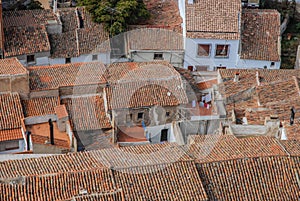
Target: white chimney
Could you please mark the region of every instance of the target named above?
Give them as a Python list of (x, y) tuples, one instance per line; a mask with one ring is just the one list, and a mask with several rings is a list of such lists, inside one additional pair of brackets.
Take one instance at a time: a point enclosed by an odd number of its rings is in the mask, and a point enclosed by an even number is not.
[(194, 2), (194, 0), (188, 0), (188, 4), (193, 4)]
[(258, 71), (256, 71), (256, 77), (257, 85), (260, 86), (260, 79)]
[(238, 82), (239, 80), (239, 72), (237, 72), (235, 73), (234, 82)]
[(57, 9), (57, 0), (53, 0), (53, 12), (56, 13)]

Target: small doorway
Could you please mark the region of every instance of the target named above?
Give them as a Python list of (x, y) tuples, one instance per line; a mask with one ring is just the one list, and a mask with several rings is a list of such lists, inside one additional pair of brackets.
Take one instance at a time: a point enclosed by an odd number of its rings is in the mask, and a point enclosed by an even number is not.
[(160, 141), (163, 142), (168, 141), (168, 129), (162, 129), (161, 132), (161, 137)]

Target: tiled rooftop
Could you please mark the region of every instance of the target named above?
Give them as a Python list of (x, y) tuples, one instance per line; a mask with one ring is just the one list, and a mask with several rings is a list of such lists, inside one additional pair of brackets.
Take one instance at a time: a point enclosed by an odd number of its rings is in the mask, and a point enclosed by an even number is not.
[(27, 72), (27, 71), (23, 65), (19, 62), (17, 58), (13, 57), (15, 58), (11, 58), (1, 59), (0, 62), (0, 76), (3, 75), (9, 75), (22, 74), (26, 74)]
[[(227, 156), (223, 159), (206, 161), (196, 160), (196, 165), (190, 156), (190, 152), (186, 153), (181, 146), (169, 143), (99, 150), (93, 151), (18, 160), (5, 161), (0, 163), (0, 200), (14, 200), (18, 199), (31, 200), (104, 200), (110, 199), (117, 200), (121, 197), (125, 200), (263, 200), (267, 197), (273, 200), (297, 200), (300, 195), (296, 173), (300, 171), (300, 159), (292, 154), (279, 154), (278, 149), (278, 142), (269, 138), (253, 138), (237, 139), (233, 136), (222, 137), (219, 151), (224, 151), (224, 155), (232, 153), (233, 157)], [(299, 154), (299, 152), (294, 152), (291, 147), (300, 146), (294, 141), (283, 141), (280, 147), (282, 151), (284, 146), (288, 152)], [(206, 140), (200, 136), (193, 136), (194, 142), (202, 146), (205, 140), (210, 147), (213, 137)], [(235, 143), (239, 139), (241, 143)], [(202, 154), (203, 150), (197, 153)], [(244, 146), (249, 143), (249, 147)]]
[[(105, 89), (107, 97), (109, 109), (126, 108), (131, 108), (144, 106), (163, 105), (168, 105), (172, 106), (187, 102), (186, 94), (183, 88), (183, 84), (179, 73), (171, 66), (166, 62), (149, 62), (133, 63), (127, 62), (129, 63), (117, 63), (113, 64), (108, 67), (108, 79), (111, 86)], [(121, 99), (115, 97), (123, 97)]]
[(299, 187), (299, 183), (296, 176), (299, 171), (299, 157), (284, 157), (276, 156), (274, 157), (247, 158), (217, 162), (213, 162), (200, 164), (197, 167), (199, 174), (203, 183), (204, 188), (208, 196), (209, 200), (266, 200), (298, 200), (300, 195)]
[[(294, 106), (296, 110), (300, 110), (299, 100), (299, 82), (300, 70), (253, 70), (229, 69), (227, 70), (220, 70), (219, 74), (222, 81), (219, 85), (219, 89), (223, 97), (226, 98), (226, 106), (227, 114), (230, 116), (234, 108), (237, 118), (247, 117), (248, 123), (251, 124), (264, 124), (265, 117), (270, 117), (270, 115), (277, 115), (281, 121), (288, 120), (290, 116), (290, 109)], [(234, 77), (235, 73), (239, 73), (239, 81), (235, 82)]]
[[(40, 144), (45, 145), (46, 143), (45, 144), (46, 141), (50, 142), (50, 132), (49, 123), (47, 122), (45, 123), (41, 123), (28, 126), (26, 126), (26, 129), (31, 132), (31, 138), (33, 143), (36, 144)], [(66, 132), (60, 132), (58, 129), (57, 123), (55, 122), (53, 122), (54, 141), (54, 145), (57, 147), (67, 148), (65, 149), (71, 148), (70, 139)], [(49, 146), (53, 146), (52, 145), (48, 143)]]
[(0, 130), (0, 142), (4, 141), (8, 141), (13, 140), (23, 139), (23, 137), (22, 133), (21, 128), (16, 128), (16, 129)]
[(186, 25), (187, 37), (190, 38), (225, 39), (229, 39), (236, 40), (240, 38), (239, 28), (240, 24), (239, 17), (239, 13), (241, 13), (241, 1), (237, 0), (193, 0), (193, 4), (188, 4), (188, 0), (185, 0), (186, 6)]
[(28, 10), (8, 11), (4, 11), (3, 14), (3, 24), (4, 28), (13, 27), (19, 27), (33, 25), (46, 25), (51, 21), (53, 20), (58, 21), (58, 17), (54, 14), (52, 10), (48, 9), (38, 9), (34, 10)]
[(5, 47), (5, 51), (4, 53), (6, 57), (16, 56), (21, 55), (25, 55), (43, 52), (50, 52), (50, 44), (48, 38), (46, 29), (44, 25), (29, 25), (31, 26), (15, 27), (8, 27), (4, 28), (5, 41), (4, 45)]
[(71, 199), (66, 201), (124, 201), (124, 193), (122, 189), (115, 189), (108, 192), (95, 193), (91, 195), (81, 195), (75, 196)]
[(98, 62), (92, 62), (88, 63), (76, 63), (57, 65), (50, 66), (32, 67), (28, 68), (30, 73), (30, 89), (34, 91), (37, 90), (56, 89), (63, 86), (72, 86), (92, 84), (102, 84), (106, 82), (106, 80), (103, 75), (105, 71), (105, 67), (102, 63)]
[(173, 163), (165, 165), (145, 166), (135, 167), (127, 169), (117, 169), (114, 173), (117, 184), (123, 187), (125, 196), (125, 200), (141, 200), (139, 199), (148, 200), (176, 200), (189, 201), (196, 200), (198, 201), (207, 200), (207, 196), (204, 190), (200, 179), (197, 173), (195, 163), (191, 161), (189, 162), (181, 162)]
[(275, 10), (250, 9), (244, 9), (242, 13), (242, 46), (241, 59), (259, 60), (276, 61), (280, 60), (280, 51), (279, 47), (280, 43), (279, 39), (280, 35), (280, 14)]
[(286, 156), (287, 154), (282, 148), (279, 142), (275, 138), (271, 137), (253, 137), (243, 138), (239, 139), (232, 135), (202, 135), (198, 136), (192, 136), (191, 143), (188, 147), (188, 153), (194, 157), (197, 162), (202, 163), (218, 161), (242, 158), (262, 157), (269, 156)]
[(31, 200), (66, 200), (78, 195), (86, 193), (89, 194), (104, 192), (106, 192), (116, 188), (115, 184), (114, 184), (111, 172), (109, 169), (95, 169), (97, 170), (80, 171), (60, 173), (56, 173), (45, 175), (37, 175), (22, 177), (18, 180), (17, 178), (16, 184), (12, 185), (2, 181), (5, 184), (0, 184), (0, 200), (14, 200), (18, 199)]
[(96, 130), (104, 128), (111, 128), (110, 120), (109, 119), (105, 111), (103, 98), (100, 96), (85, 96), (83, 97), (76, 97), (72, 98), (62, 99), (62, 103), (65, 104), (70, 117), (71, 123), (73, 130), (77, 131), (92, 130)]
[(53, 34), (49, 35), (49, 39), (51, 47), (51, 57), (54, 58), (60, 58), (77, 57), (79, 56), (78, 43), (78, 39), (76, 35), (76, 31), (70, 31), (59, 34)]
[(14, 129), (22, 127), (21, 126), (21, 120), (24, 116), (23, 115), (22, 107), (19, 95), (16, 93), (3, 93), (5, 94), (0, 94), (0, 130)]
[(59, 98), (57, 97), (42, 97), (38, 98), (33, 98), (26, 100), (22, 100), (23, 109), (25, 116), (25, 117), (36, 116), (41, 116), (51, 114), (55, 114), (54, 108), (58, 105), (59, 105)]
[[(137, 29), (127, 32), (126, 35), (129, 42), (129, 48), (132, 50), (183, 50), (183, 38), (182, 34), (165, 29), (149, 28), (140, 28), (142, 29)], [(147, 40), (144, 40), (146, 36)]]
[(147, 21), (140, 23), (145, 26), (138, 26), (136, 27), (155, 28), (165, 28), (180, 33), (182, 32), (181, 24), (183, 20), (182, 19), (179, 12), (178, 2), (173, 0), (166, 0), (162, 1), (152, 0), (144, 0), (144, 2), (148, 11), (149, 11), (151, 16), (149, 20), (145, 20)]

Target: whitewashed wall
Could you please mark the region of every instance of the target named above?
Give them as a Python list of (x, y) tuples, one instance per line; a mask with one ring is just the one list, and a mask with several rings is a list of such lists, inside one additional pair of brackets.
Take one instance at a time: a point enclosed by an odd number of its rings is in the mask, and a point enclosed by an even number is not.
[[(239, 44), (239, 40), (230, 40), (208, 39), (192, 39), (186, 38), (185, 41), (186, 41), (186, 45), (185, 58), (184, 67), (186, 68), (189, 66), (198, 66), (196, 65), (205, 66), (209, 66), (209, 70), (214, 70), (214, 67), (223, 66), (227, 67), (228, 68), (233, 68), (237, 67), (238, 55)], [(216, 45), (222, 45), (230, 45), (229, 50), (229, 57), (223, 58), (221, 58), (215, 57)], [(202, 57), (198, 56), (198, 44), (210, 44), (211, 46), (210, 55), (207, 57)]]

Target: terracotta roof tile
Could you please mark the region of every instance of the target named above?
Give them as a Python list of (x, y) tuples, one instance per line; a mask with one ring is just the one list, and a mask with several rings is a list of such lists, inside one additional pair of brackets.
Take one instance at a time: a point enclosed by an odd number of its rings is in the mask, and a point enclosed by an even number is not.
[(55, 114), (56, 114), (58, 119), (66, 117), (68, 117), (68, 113), (66, 109), (66, 106), (64, 105), (58, 105), (60, 106), (57, 106), (53, 109), (55, 110)]
[(78, 40), (78, 47), (79, 55), (85, 54), (109, 52), (110, 50), (110, 45), (108, 32), (106, 32), (103, 25), (96, 25), (91, 28), (79, 29), (77, 30)]
[(1, 200), (14, 200), (18, 199), (31, 200), (66, 200), (78, 195), (85, 194), (90, 194), (109, 191), (116, 188), (114, 184), (111, 172), (109, 169), (99, 169), (93, 170), (62, 173), (54, 173), (47, 175), (36, 175), (24, 177), (16, 178), (14, 185), (8, 184), (2, 181), (5, 184), (0, 184), (0, 196)]
[(23, 139), (23, 137), (22, 132), (20, 128), (15, 129), (1, 130), (0, 131), (0, 142), (4, 141), (8, 141), (13, 140)]
[(180, 200), (184, 201), (197, 200), (207, 200), (207, 196), (203, 188), (200, 178), (196, 171), (196, 167), (193, 161), (188, 162), (180, 162), (163, 165), (147, 166), (135, 167), (128, 169), (118, 169), (114, 172), (117, 184), (123, 187), (124, 192), (125, 196), (125, 200), (141, 200), (139, 199), (148, 200)]
[(201, 135), (199, 136), (193, 136), (191, 139), (191, 143), (188, 147), (188, 153), (194, 156), (197, 162), (202, 163), (217, 161), (227, 160), (239, 158), (246, 158), (268, 156), (285, 156), (287, 155), (278, 142), (275, 138), (271, 137), (253, 137), (243, 138), (239, 139), (232, 135)]
[(250, 9), (244, 9), (242, 13), (242, 24), (243, 28), (242, 33), (242, 46), (241, 59), (261, 60), (274, 61), (279, 61), (280, 59), (279, 39), (280, 35), (280, 14), (275, 10)]
[(192, 38), (204, 38), (223, 39), (227, 39), (236, 40), (240, 38), (239, 29), (240, 24), (239, 17), (241, 10), (241, 2), (238, 0), (194, 0), (192, 4), (188, 4), (188, 0), (185, 1), (186, 5), (186, 25), (187, 37)]
[[(136, 29), (125, 33), (129, 42), (129, 48), (132, 50), (183, 50), (183, 37), (181, 34), (168, 30), (164, 29), (152, 28), (145, 28), (141, 29)], [(147, 40), (143, 39), (147, 38)]]
[(104, 128), (111, 128), (110, 120), (105, 111), (103, 98), (99, 96), (88, 96), (84, 97), (76, 97), (72, 98), (62, 99), (62, 103), (65, 104), (70, 117), (71, 123), (73, 130), (77, 131), (90, 130), (96, 130)]
[[(166, 62), (142, 62), (138, 63), (119, 63), (113, 64), (108, 67), (108, 79), (110, 83), (110, 87), (106, 88), (105, 90), (107, 97), (109, 109), (126, 108), (131, 108), (144, 106), (163, 105), (168, 105), (172, 106), (181, 104), (187, 102), (187, 97), (185, 92), (183, 89), (183, 85), (180, 74), (171, 66)], [(118, 97), (122, 97), (122, 99), (116, 98)]]
[(15, 58), (11, 58), (1, 59), (0, 62), (0, 76), (3, 75), (9, 75), (22, 74), (26, 74), (27, 72), (26, 68), (20, 63), (18, 59), (14, 57)]
[(104, 75), (106, 69), (104, 65), (100, 62), (90, 62), (88, 63), (76, 63), (57, 65), (36, 67), (32, 67), (28, 68), (30, 73), (30, 89), (35, 90), (56, 89), (63, 86), (72, 86), (92, 84), (102, 84), (106, 82)]
[(117, 189), (107, 192), (95, 193), (92, 195), (85, 195), (77, 196), (67, 201), (124, 201), (124, 193), (122, 189)]
[(48, 38), (46, 29), (44, 25), (31, 25), (33, 26), (14, 27), (10, 27), (4, 28), (5, 41), (4, 45), (5, 47), (5, 51), (4, 53), (6, 57), (31, 54), (35, 53), (44, 52), (50, 52), (50, 44)]
[(3, 93), (5, 94), (0, 94), (0, 130), (14, 129), (22, 127), (21, 126), (21, 119), (24, 118), (23, 114), (22, 107), (19, 95), (16, 93)]
[(283, 157), (274, 157), (248, 158), (232, 160), (220, 162), (215, 162), (199, 164), (197, 168), (205, 189), (208, 196), (209, 200), (263, 200), (267, 199), (272, 200), (296, 200), (299, 198), (300, 194), (298, 183), (294, 172), (299, 172), (299, 166), (294, 162), (293, 158)]
[(76, 31), (69, 31), (67, 32), (66, 32), (58, 34), (53, 34), (49, 35), (49, 39), (51, 47), (51, 57), (54, 58), (59, 58), (78, 57), (79, 55), (79, 53), (77, 41)]
[(63, 25), (63, 32), (66, 32), (74, 30), (81, 27), (79, 27), (79, 20), (77, 12), (77, 10), (73, 8), (61, 8), (57, 10), (60, 16), (61, 21)]
[(55, 114), (54, 108), (58, 105), (59, 105), (59, 98), (57, 97), (42, 97), (38, 98), (33, 98), (26, 100), (22, 100), (22, 102), (24, 113), (26, 117), (33, 116), (41, 116), (51, 114)]
[[(249, 120), (248, 123), (253, 124), (263, 124), (265, 117), (270, 117), (270, 115), (277, 115), (281, 121), (289, 119), (291, 106), (293, 106), (297, 109), (300, 109), (299, 100), (299, 82), (300, 70), (255, 70), (229, 69), (227, 70), (219, 70), (219, 74), (222, 81), (219, 85), (219, 89), (223, 97), (227, 99), (226, 106), (227, 114), (231, 115), (233, 107), (239, 118), (246, 116)], [(233, 79), (236, 72), (239, 72), (239, 81), (234, 83)], [(256, 81), (259, 80), (259, 83)]]
[(178, 2), (173, 0), (166, 0), (162, 1), (152, 0), (144, 0), (147, 9), (150, 13), (150, 19), (145, 21), (140, 24), (142, 24), (144, 28), (163, 28), (175, 31), (181, 33), (182, 31), (181, 24), (183, 21), (180, 15), (179, 11)]
[(28, 10), (8, 11), (4, 11), (3, 14), (3, 24), (4, 28), (10, 27), (15, 26), (13, 27), (18, 27), (32, 25), (46, 25), (52, 20), (58, 21), (58, 17), (54, 14), (52, 10), (48, 9), (38, 9), (36, 10)]
[(186, 154), (184, 150), (175, 143), (165, 143), (161, 144), (154, 144), (135, 146), (122, 147), (118, 149), (105, 149), (101, 150), (102, 158), (106, 158), (106, 160), (101, 160), (107, 167), (112, 166), (116, 168), (127, 168), (139, 166), (144, 166), (160, 164), (167, 164), (179, 161), (190, 161), (193, 159), (187, 154)]
[[(288, 140), (281, 140), (280, 143), (286, 150), (287, 152), (293, 156), (300, 156), (300, 144), (299, 131), (291, 133), (287, 132), (287, 134)], [(285, 125), (285, 129), (288, 131), (287, 127)], [(297, 126), (299, 130), (299, 123)]]

